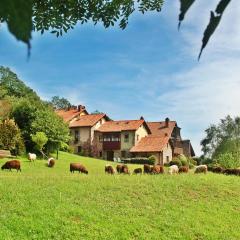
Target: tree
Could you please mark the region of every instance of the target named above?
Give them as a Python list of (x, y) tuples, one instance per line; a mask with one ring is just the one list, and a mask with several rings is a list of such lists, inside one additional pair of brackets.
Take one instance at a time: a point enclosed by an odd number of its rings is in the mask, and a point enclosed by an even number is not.
[(43, 148), (46, 143), (47, 143), (48, 139), (45, 133), (43, 132), (35, 132), (37, 133), (31, 136), (32, 138), (32, 140), (36, 145), (37, 150), (40, 151), (44, 159), (44, 155)]
[[(162, 0), (125, 0), (121, 1), (117, 0), (77, 0), (73, 1), (65, 0), (58, 1), (42, 0), (0, 0), (0, 22), (6, 22), (9, 30), (17, 39), (26, 43), (29, 50), (32, 30), (41, 32), (42, 34), (46, 31), (50, 31), (58, 37), (72, 29), (79, 23), (84, 24), (92, 21), (94, 24), (101, 23), (107, 28), (116, 24), (114, 23), (119, 23), (120, 28), (125, 29), (128, 23), (129, 18), (132, 13), (137, 10), (143, 13), (143, 14), (148, 11), (160, 11), (164, 1)], [(203, 50), (206, 46), (210, 38), (219, 24), (223, 14), (226, 8), (232, 0), (220, 0), (216, 7), (215, 11), (211, 11), (209, 24), (206, 28), (202, 41), (202, 45), (199, 56), (199, 59)], [(179, 28), (186, 14), (195, 1), (196, 0), (180, 0)]]
[(221, 119), (220, 123), (216, 125), (212, 125), (207, 129), (205, 131), (207, 135), (201, 142), (203, 152), (205, 157), (216, 158), (221, 154), (230, 153), (234, 155), (238, 158), (240, 157), (240, 117), (231, 118), (230, 116), (225, 117), (227, 118)]
[(61, 110), (59, 109), (65, 110), (71, 107), (72, 105), (68, 100), (64, 98), (60, 98), (59, 96), (56, 96), (52, 97), (52, 99), (50, 103), (53, 107), (55, 109)]
[(38, 110), (35, 114), (35, 118), (33, 121), (31, 125), (31, 133), (44, 132), (48, 139), (48, 143), (47, 141), (46, 146), (48, 152), (56, 150), (58, 150), (60, 146), (61, 142), (68, 142), (70, 138), (69, 135), (69, 129), (67, 124), (54, 112), (50, 109), (47, 108), (42, 110)]
[[(24, 148), (20, 130), (14, 121), (15, 120), (10, 119), (6, 119), (0, 123), (0, 147), (7, 150), (14, 151), (17, 153), (20, 153)], [(17, 148), (17, 152), (16, 150)]]
[(1, 66), (0, 67), (0, 94), (2, 91), (2, 95), (5, 96), (9, 96), (19, 98), (23, 97), (26, 98), (36, 101), (40, 102), (40, 99), (34, 91), (30, 88), (25, 85), (24, 82), (19, 79), (17, 75), (8, 68)]

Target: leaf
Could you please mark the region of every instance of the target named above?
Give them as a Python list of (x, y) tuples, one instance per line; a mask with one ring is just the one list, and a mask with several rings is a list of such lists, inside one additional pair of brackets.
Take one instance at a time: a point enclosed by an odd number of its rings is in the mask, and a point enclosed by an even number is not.
[(32, 0), (0, 0), (0, 18), (4, 22), (6, 22), (9, 30), (17, 39), (26, 43), (28, 47), (28, 50), (30, 50), (30, 46), (31, 32), (33, 28), (32, 19), (32, 13), (33, 15), (32, 6)]
[(222, 15), (227, 6), (231, 1), (232, 0), (221, 0), (218, 4), (215, 11), (217, 14), (221, 14)]
[(204, 35), (202, 41), (202, 45), (199, 55), (198, 60), (200, 59), (203, 49), (205, 48), (211, 36), (214, 32), (218, 25), (221, 19), (221, 16), (215, 16), (214, 12), (212, 10), (211, 12), (210, 21), (206, 29), (205, 30)]
[(179, 21), (178, 28), (179, 30), (182, 20), (183, 22), (186, 13), (191, 6), (195, 1), (196, 0), (180, 0), (180, 5), (181, 3), (180, 8)]
[(199, 61), (203, 50), (206, 46), (211, 37), (215, 31), (220, 22), (220, 21), (222, 17), (223, 13), (230, 2), (232, 0), (221, 0), (218, 4), (215, 11), (217, 13), (215, 13), (212, 11), (211, 10), (210, 20), (208, 25), (204, 32), (204, 36), (203, 36), (201, 49), (198, 57), (198, 61)]

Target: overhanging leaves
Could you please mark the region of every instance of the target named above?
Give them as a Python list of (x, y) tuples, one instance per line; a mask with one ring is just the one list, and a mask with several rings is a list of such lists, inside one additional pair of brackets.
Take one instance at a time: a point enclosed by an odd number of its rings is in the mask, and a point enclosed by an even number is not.
[(180, 27), (181, 23), (184, 19), (186, 13), (195, 1), (196, 0), (180, 0), (180, 10), (179, 19), (178, 30)]
[(0, 0), (0, 22), (6, 22), (7, 25), (9, 30), (18, 40), (22, 41), (28, 45), (28, 49), (30, 46), (31, 32), (33, 28), (32, 25), (32, 0)]
[(216, 8), (215, 13), (212, 10), (211, 13), (210, 20), (208, 25), (204, 32), (204, 36), (203, 36), (201, 49), (198, 58), (199, 61), (203, 50), (206, 46), (211, 37), (215, 31), (220, 22), (221, 19), (224, 11), (230, 2), (232, 0), (221, 0), (218, 4)]

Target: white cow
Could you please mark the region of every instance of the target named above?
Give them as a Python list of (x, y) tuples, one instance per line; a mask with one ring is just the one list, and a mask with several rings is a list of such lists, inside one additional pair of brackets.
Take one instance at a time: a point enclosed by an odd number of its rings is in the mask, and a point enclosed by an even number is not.
[(205, 173), (206, 174), (208, 169), (207, 165), (200, 165), (198, 166), (197, 166), (194, 173)]
[(176, 173), (176, 175), (179, 171), (179, 169), (177, 165), (173, 165), (169, 167), (168, 173), (171, 174), (171, 175)]
[(32, 153), (28, 153), (28, 159), (31, 161), (35, 161), (37, 157), (36, 154)]

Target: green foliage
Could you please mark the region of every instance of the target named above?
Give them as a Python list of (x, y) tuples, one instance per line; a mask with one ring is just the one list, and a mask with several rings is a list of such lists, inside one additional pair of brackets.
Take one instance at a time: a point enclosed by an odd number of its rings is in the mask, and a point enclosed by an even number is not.
[(36, 145), (36, 147), (38, 151), (42, 152), (44, 145), (47, 143), (48, 139), (45, 133), (43, 132), (36, 132), (36, 134), (31, 135), (32, 140)]
[(50, 109), (45, 109), (43, 110), (38, 110), (35, 114), (35, 118), (32, 123), (31, 126), (31, 131), (32, 133), (41, 132), (45, 133), (48, 139), (46, 146), (48, 150), (48, 151), (52, 151), (54, 149), (58, 149), (61, 142), (66, 142), (70, 139), (68, 126), (67, 124), (63, 122), (62, 118), (56, 115), (57, 114)]
[(69, 139), (69, 133), (68, 126), (64, 123), (62, 119), (57, 116), (54, 111), (50, 106), (40, 99), (38, 95), (30, 88), (25, 85), (22, 81), (18, 79), (17, 75), (8, 68), (0, 67), (0, 93), (2, 97), (0, 99), (0, 108), (3, 104), (5, 109), (0, 109), (0, 118), (5, 119), (9, 114), (11, 118), (14, 119), (21, 131), (27, 151), (31, 151), (35, 144), (32, 140), (31, 136), (39, 132), (43, 132), (47, 136), (48, 140), (46, 146), (48, 151), (54, 151), (58, 149), (61, 142), (67, 142)]
[(156, 163), (156, 159), (155, 156), (151, 156), (147, 158), (145, 157), (139, 157), (127, 158), (121, 159), (124, 163), (129, 164), (147, 164), (154, 165)]
[(217, 157), (218, 154), (227, 153), (231, 153), (236, 154), (240, 157), (240, 118), (238, 117), (232, 118), (229, 116), (225, 117), (227, 118), (221, 119), (220, 123), (216, 125), (212, 125), (207, 129), (205, 131), (207, 135), (201, 142), (202, 148), (203, 153), (204, 151), (204, 157), (208, 157), (210, 158)]
[(19, 153), (24, 149), (24, 145), (22, 144), (22, 140), (20, 130), (14, 121), (15, 120), (9, 119), (3, 120), (5, 121), (0, 122), (0, 148), (6, 149), (7, 150), (14, 151), (18, 154)]
[[(225, 10), (228, 5), (231, 1), (232, 0), (220, 0), (215, 10), (215, 12), (211, 11), (210, 18), (210, 20), (204, 32), (203, 38), (202, 40), (202, 44), (198, 59), (200, 59), (203, 49), (205, 48), (209, 40), (215, 31), (220, 22), (220, 21)], [(183, 20), (186, 13), (195, 1), (196, 0), (180, 0), (181, 5), (180, 9), (179, 22), (179, 28), (182, 20)]]
[(148, 160), (150, 165), (154, 165), (156, 162), (157, 161), (155, 156), (153, 155), (152, 155), (148, 157)]
[(170, 166), (175, 165), (177, 165), (179, 167), (183, 166), (182, 165), (181, 161), (178, 159), (176, 158), (171, 161), (169, 163)]
[(19, 79), (18, 80), (18, 76), (8, 68), (6, 68), (2, 66), (0, 66), (0, 87), (5, 90), (5, 95), (6, 95), (18, 98), (26, 98), (32, 101), (32, 100), (41, 102), (40, 101), (40, 99), (37, 95), (32, 89), (28, 87)]
[(107, 28), (116, 24), (114, 23), (119, 23), (120, 28), (124, 29), (127, 26), (129, 17), (136, 9), (143, 13), (147, 11), (160, 11), (164, 0), (139, 0), (135, 1), (133, 0), (115, 1), (117, 0), (107, 1), (103, 0), (91, 1), (81, 0), (77, 1), (61, 0), (63, 1), (29, 0), (0, 0), (0, 22), (6, 22), (10, 31), (17, 39), (26, 43), (30, 48), (31, 30), (40, 31), (42, 35), (46, 31), (50, 31), (58, 37), (74, 28), (77, 23), (83, 24), (89, 22), (96, 24), (101, 23)]
[(240, 167), (240, 160), (238, 156), (234, 154), (230, 153), (225, 153), (223, 154), (219, 154), (217, 159), (217, 163), (221, 165), (222, 167), (227, 168), (236, 168)]
[(24, 42), (28, 45), (29, 49), (30, 47), (31, 32), (33, 27), (32, 22), (32, 16), (33, 12), (32, 7), (33, 1), (31, 0), (0, 0), (0, 22), (6, 22), (8, 26), (9, 31), (19, 40)]
[(194, 164), (190, 163), (188, 164), (190, 165), (188, 165), (190, 169), (192, 169), (196, 166)]
[(66, 110), (72, 106), (72, 105), (68, 100), (64, 98), (60, 98), (59, 96), (55, 96), (53, 97), (52, 98), (52, 99), (50, 103), (53, 107), (55, 109), (59, 109), (57, 110), (63, 109), (61, 110)]

